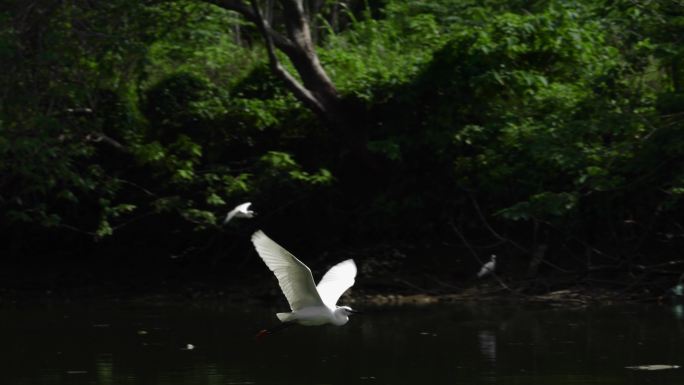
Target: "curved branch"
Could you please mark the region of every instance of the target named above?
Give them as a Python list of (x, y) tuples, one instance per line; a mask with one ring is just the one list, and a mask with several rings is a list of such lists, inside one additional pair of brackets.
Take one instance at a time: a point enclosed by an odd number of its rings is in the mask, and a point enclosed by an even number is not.
[[(336, 87), (321, 64), (312, 41), (308, 21), (303, 9), (302, 0), (279, 0), (284, 16), (282, 21), (285, 27), (287, 36), (280, 34), (271, 27), (266, 19), (262, 15), (256, 0), (200, 0), (228, 10), (237, 12), (257, 26), (266, 43), (271, 71), (285, 82), (286, 86), (295, 97), (331, 127), (341, 133), (355, 150), (362, 154), (367, 151), (365, 144), (366, 138), (365, 133), (360, 130), (349, 132), (349, 114)], [(276, 49), (286, 55), (294, 68), (296, 74), (286, 69), (276, 55)]]
[[(201, 0), (207, 3), (212, 4), (224, 9), (236, 12), (240, 14), (250, 22), (258, 26), (262, 20), (260, 15), (254, 11), (254, 9), (241, 0)], [(266, 35), (270, 36), (275, 46), (279, 49), (287, 53), (293, 53), (296, 49), (295, 44), (290, 40), (267, 25), (265, 27)], [(263, 30), (261, 33), (264, 34)]]
[(494, 230), (488, 222), (483, 214), (477, 201), (470, 192), (468, 195), (482, 223), (485, 227), (496, 239), (509, 243), (524, 253), (530, 254), (530, 250), (524, 247), (512, 240), (508, 238), (504, 237)]
[(268, 51), (269, 63), (272, 69), (286, 84), (295, 95), (299, 99), (305, 103), (313, 110), (320, 114), (324, 113), (325, 109), (311, 92), (307, 89), (291, 74), (285, 69), (278, 59), (275, 52), (274, 42), (270, 33), (268, 33), (269, 27), (267, 23), (261, 15), (256, 0), (251, 0), (253, 12), (256, 17), (258, 27), (266, 41), (267, 51)]

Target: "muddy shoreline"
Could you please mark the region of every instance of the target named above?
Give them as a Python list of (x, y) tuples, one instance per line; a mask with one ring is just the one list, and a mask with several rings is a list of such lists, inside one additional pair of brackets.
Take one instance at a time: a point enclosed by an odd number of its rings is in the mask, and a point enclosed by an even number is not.
[[(366, 258), (361, 266), (354, 286), (343, 298), (344, 303), (380, 305), (424, 305), (459, 302), (494, 301), (550, 304), (556, 306), (579, 306), (634, 302), (653, 303), (674, 301), (671, 288), (678, 283), (674, 275), (635, 275), (628, 272), (614, 272), (598, 274), (541, 274), (535, 278), (528, 278), (514, 272), (513, 268), (481, 279), (474, 277), (475, 266), (466, 266), (457, 259), (452, 266), (429, 265), (425, 260), (402, 264), (385, 264)], [(277, 303), (284, 300), (275, 279), (256, 258), (251, 258), (237, 269), (231, 264), (220, 265), (210, 270), (203, 265), (171, 265), (142, 268), (136, 265), (112, 264), (108, 269), (85, 263), (56, 268), (28, 266), (0, 268), (0, 303), (119, 301), (172, 302), (189, 302), (199, 300), (219, 300), (228, 303), (244, 303), (248, 302)], [(320, 261), (315, 261), (314, 277), (320, 277), (328, 266)]]
[[(495, 303), (499, 302), (514, 303), (545, 304), (552, 306), (580, 307), (594, 305), (605, 305), (627, 303), (670, 303), (673, 299), (670, 295), (647, 292), (626, 293), (622, 290), (607, 289), (598, 287), (578, 286), (544, 292), (532, 293), (500, 287), (493, 283), (451, 291), (427, 293), (407, 290), (389, 291), (354, 289), (344, 295), (340, 302), (358, 306), (418, 306), (455, 303), (480, 302)], [(170, 287), (166, 286), (142, 288), (102, 286), (54, 289), (22, 288), (0, 288), (0, 303), (23, 304), (28, 303), (93, 302), (104, 302), (181, 303), (197, 301), (219, 301), (229, 303), (277, 303), (285, 301), (277, 290), (277, 286), (274, 281), (272, 285), (255, 285), (251, 287), (229, 285), (211, 286), (204, 284), (191, 284)]]

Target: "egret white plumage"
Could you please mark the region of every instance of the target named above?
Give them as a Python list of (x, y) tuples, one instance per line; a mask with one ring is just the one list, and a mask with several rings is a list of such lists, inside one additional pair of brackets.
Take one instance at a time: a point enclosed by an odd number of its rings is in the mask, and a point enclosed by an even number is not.
[(328, 270), (316, 286), (310, 269), (298, 259), (259, 230), (252, 235), (251, 239), (258, 254), (277, 278), (279, 285), (291, 308), (291, 312), (276, 313), (277, 318), (283, 323), (269, 330), (262, 330), (257, 334), (257, 338), (261, 338), (283, 328), (296, 324), (311, 326), (329, 324), (340, 326), (348, 322), (350, 314), (355, 313), (349, 306), (336, 306), (337, 302), (343, 293), (353, 285), (357, 271), (356, 263), (351, 259), (340, 262)]
[(228, 223), (232, 218), (252, 218), (256, 214), (254, 211), (249, 209), (251, 202), (246, 202), (239, 205), (234, 208), (229, 212), (227, 214), (223, 222), (224, 225)]
[(496, 268), (496, 255), (492, 254), (491, 257), (490, 261), (484, 264), (480, 270), (477, 275), (478, 278), (482, 278), (494, 272)]

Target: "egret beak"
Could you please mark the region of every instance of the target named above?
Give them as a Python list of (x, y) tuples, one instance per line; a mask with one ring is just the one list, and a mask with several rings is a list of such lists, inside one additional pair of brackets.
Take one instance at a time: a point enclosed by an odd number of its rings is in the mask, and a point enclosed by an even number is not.
[(355, 310), (349, 310), (350, 313), (353, 314), (357, 315), (360, 314), (364, 314), (364, 312)]

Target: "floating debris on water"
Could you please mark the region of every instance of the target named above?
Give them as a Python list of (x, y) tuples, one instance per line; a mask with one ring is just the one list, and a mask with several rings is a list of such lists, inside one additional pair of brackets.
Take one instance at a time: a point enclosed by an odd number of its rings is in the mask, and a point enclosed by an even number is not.
[(419, 332), (419, 334), (425, 336), (429, 336), (436, 337), (437, 335), (437, 334), (432, 332), (428, 332), (422, 331), (424, 332)]
[(678, 369), (681, 366), (675, 365), (654, 364), (656, 365), (643, 365), (631, 366), (627, 366), (624, 368), (635, 370), (651, 371), (660, 370)]
[(92, 327), (97, 328), (106, 328), (110, 327), (110, 324), (105, 323), (102, 323), (98, 324), (93, 324)]

